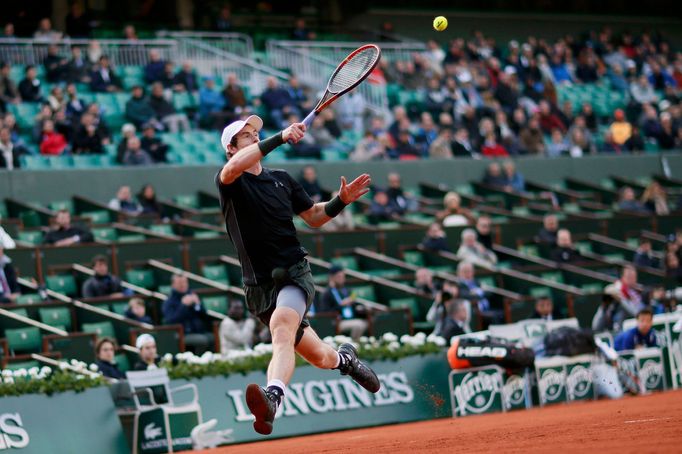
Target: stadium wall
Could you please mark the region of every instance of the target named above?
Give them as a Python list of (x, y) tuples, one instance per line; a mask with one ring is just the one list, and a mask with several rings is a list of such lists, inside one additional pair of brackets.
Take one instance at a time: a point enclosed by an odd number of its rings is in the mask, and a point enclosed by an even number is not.
[[(201, 190), (215, 192), (214, 177), (218, 169), (213, 166), (160, 166), (156, 167), (123, 167), (111, 169), (32, 171), (0, 171), (0, 198), (12, 198), (43, 203), (68, 198), (76, 194), (103, 201), (111, 200), (120, 185), (130, 185), (135, 192), (145, 183), (153, 184), (161, 198), (191, 193)], [(682, 155), (673, 153), (649, 155), (590, 156), (581, 158), (520, 158), (514, 161), (526, 180), (548, 183), (557, 182), (566, 177), (572, 177), (595, 182), (614, 174), (630, 178), (662, 173), (666, 161), (672, 177), (682, 178)], [(489, 160), (454, 159), (445, 161), (431, 160), (406, 162), (382, 161), (363, 163), (340, 162), (328, 163), (312, 163), (317, 167), (319, 180), (324, 187), (337, 188), (341, 174), (351, 178), (364, 172), (369, 172), (377, 186), (385, 185), (388, 172), (399, 172), (402, 176), (404, 188), (414, 187), (420, 182), (444, 183), (450, 187), (467, 182), (481, 180)], [(274, 164), (265, 166), (284, 168), (297, 178), (304, 163), (291, 164)]]

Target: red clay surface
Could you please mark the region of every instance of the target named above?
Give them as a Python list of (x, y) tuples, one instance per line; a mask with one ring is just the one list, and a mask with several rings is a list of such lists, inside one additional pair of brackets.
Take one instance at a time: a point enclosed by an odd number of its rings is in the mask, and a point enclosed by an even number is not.
[(584, 402), (558, 405), (524, 411), (445, 419), (340, 432), (229, 446), (203, 451), (207, 454), (238, 453), (354, 453), (477, 452), (563, 452), (577, 448), (584, 452), (615, 453), (682, 453), (682, 390), (611, 401)]

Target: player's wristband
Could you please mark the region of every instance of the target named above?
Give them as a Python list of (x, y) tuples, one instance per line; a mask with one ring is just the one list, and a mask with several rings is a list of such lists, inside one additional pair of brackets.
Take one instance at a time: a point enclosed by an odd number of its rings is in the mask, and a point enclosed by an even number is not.
[(263, 156), (265, 156), (276, 148), (284, 143), (282, 136), (282, 131), (275, 135), (263, 140), (258, 142), (258, 146)]
[(326, 215), (332, 218), (336, 217), (345, 208), (347, 204), (342, 201), (338, 195), (330, 201), (325, 204), (324, 208)]

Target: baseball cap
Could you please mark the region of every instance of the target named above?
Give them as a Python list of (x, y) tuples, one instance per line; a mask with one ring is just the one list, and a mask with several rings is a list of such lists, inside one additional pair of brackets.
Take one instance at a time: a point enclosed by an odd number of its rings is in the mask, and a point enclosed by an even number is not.
[(154, 343), (155, 345), (155, 341), (154, 337), (149, 334), (145, 333), (136, 338), (136, 348), (140, 349), (145, 345), (146, 345), (150, 343)]
[(244, 120), (239, 120), (231, 123), (225, 127), (222, 133), (221, 139), (221, 143), (224, 151), (231, 142), (233, 137), (237, 134), (248, 124), (254, 127), (256, 131), (260, 131), (263, 126), (263, 120), (259, 116), (255, 115), (251, 115)]

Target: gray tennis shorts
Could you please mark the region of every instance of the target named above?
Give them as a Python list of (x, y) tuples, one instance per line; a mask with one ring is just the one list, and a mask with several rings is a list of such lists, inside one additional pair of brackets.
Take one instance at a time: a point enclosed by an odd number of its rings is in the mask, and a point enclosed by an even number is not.
[[(244, 289), (246, 297), (246, 303), (248, 310), (268, 326), (272, 315), (276, 307), (278, 289), (272, 280), (266, 283), (254, 286), (245, 285)], [(288, 269), (288, 279), (281, 285), (294, 285), (302, 289), (306, 296), (306, 314), (313, 303), (315, 292), (314, 282), (309, 264), (306, 259), (303, 259)], [(299, 343), (303, 335), (303, 330), (310, 325), (305, 313), (297, 331), (295, 345)]]

